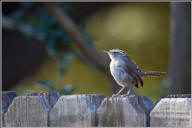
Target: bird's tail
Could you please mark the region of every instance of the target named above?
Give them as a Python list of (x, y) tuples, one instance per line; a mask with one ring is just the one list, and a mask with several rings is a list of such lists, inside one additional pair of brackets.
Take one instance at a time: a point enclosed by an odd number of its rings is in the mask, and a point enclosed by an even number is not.
[(142, 76), (155, 76), (153, 77), (160, 76), (166, 74), (165, 72), (155, 71), (148, 71), (146, 72), (142, 72)]

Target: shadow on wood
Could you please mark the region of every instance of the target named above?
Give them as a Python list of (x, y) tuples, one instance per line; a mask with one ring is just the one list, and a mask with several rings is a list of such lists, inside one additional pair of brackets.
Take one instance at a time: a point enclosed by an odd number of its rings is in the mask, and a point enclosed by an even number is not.
[(149, 113), (152, 108), (153, 108), (153, 104), (152, 100), (144, 96), (139, 96), (133, 95), (129, 97), (120, 98), (122, 97), (105, 98), (99, 108), (97, 112), (99, 120), (98, 125), (99, 126), (122, 126), (126, 127), (127, 126), (131, 127), (138, 126), (136, 127), (143, 126), (149, 126)]
[(1, 126), (5, 126), (3, 125), (4, 123), (4, 115), (7, 111), (9, 106), (12, 102), (15, 97), (17, 97), (17, 93), (14, 91), (5, 91), (7, 92), (2, 92), (2, 109), (1, 113), (2, 125), (0, 125)]
[[(50, 102), (50, 99), (54, 100), (56, 99), (50, 97), (54, 97), (54, 95), (58, 96), (58, 94), (53, 92), (49, 93), (38, 93), (30, 94), (27, 96), (19, 96), (15, 98), (14, 99), (12, 103), (9, 107), (7, 111), (4, 115), (4, 126), (13, 127), (23, 127), (44, 126), (48, 126), (48, 114), (51, 108), (52, 103), (56, 102), (57, 100), (53, 102)], [(58, 100), (58, 97), (57, 98)]]

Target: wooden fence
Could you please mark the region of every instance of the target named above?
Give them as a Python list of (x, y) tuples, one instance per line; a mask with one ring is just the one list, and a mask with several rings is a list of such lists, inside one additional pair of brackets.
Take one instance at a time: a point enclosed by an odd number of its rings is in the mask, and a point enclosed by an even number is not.
[(192, 118), (192, 114), (191, 95), (178, 95), (163, 97), (154, 105), (151, 99), (145, 96), (118, 97), (111, 97), (107, 98), (101, 94), (70, 95), (66, 95), (60, 96), (59, 92), (51, 92), (35, 93), (29, 94), (25, 96), (17, 96), (16, 92), (2, 92), (2, 125), (5, 127), (23, 127), (21, 126), (30, 127), (35, 126), (68, 127), (73, 126), (73, 127), (108, 126), (116, 126), (143, 127), (147, 126), (158, 127), (176, 127), (174, 126), (183, 127), (191, 127)]

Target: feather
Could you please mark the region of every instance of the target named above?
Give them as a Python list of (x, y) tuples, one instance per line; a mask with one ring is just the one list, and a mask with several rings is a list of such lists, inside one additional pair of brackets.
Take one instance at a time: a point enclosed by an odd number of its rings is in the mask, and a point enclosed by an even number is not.
[(138, 83), (136, 81), (135, 86), (136, 87), (138, 88)]
[(143, 88), (143, 81), (141, 77), (138, 72), (138, 66), (129, 58), (131, 57), (125, 56), (124, 57), (125, 61), (127, 62), (126, 65), (126, 70), (133, 78), (137, 80), (137, 81), (135, 81), (136, 83), (138, 80)]

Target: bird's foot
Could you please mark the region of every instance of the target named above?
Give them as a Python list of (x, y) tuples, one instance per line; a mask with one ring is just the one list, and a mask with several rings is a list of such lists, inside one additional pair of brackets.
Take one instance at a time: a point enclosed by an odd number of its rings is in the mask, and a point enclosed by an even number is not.
[(132, 94), (123, 94), (125, 95), (121, 95), (121, 97), (134, 97), (136, 95)]
[(131, 95), (129, 94), (125, 94), (121, 95), (121, 97), (126, 97)]
[(122, 96), (120, 94), (113, 94), (112, 97)]

